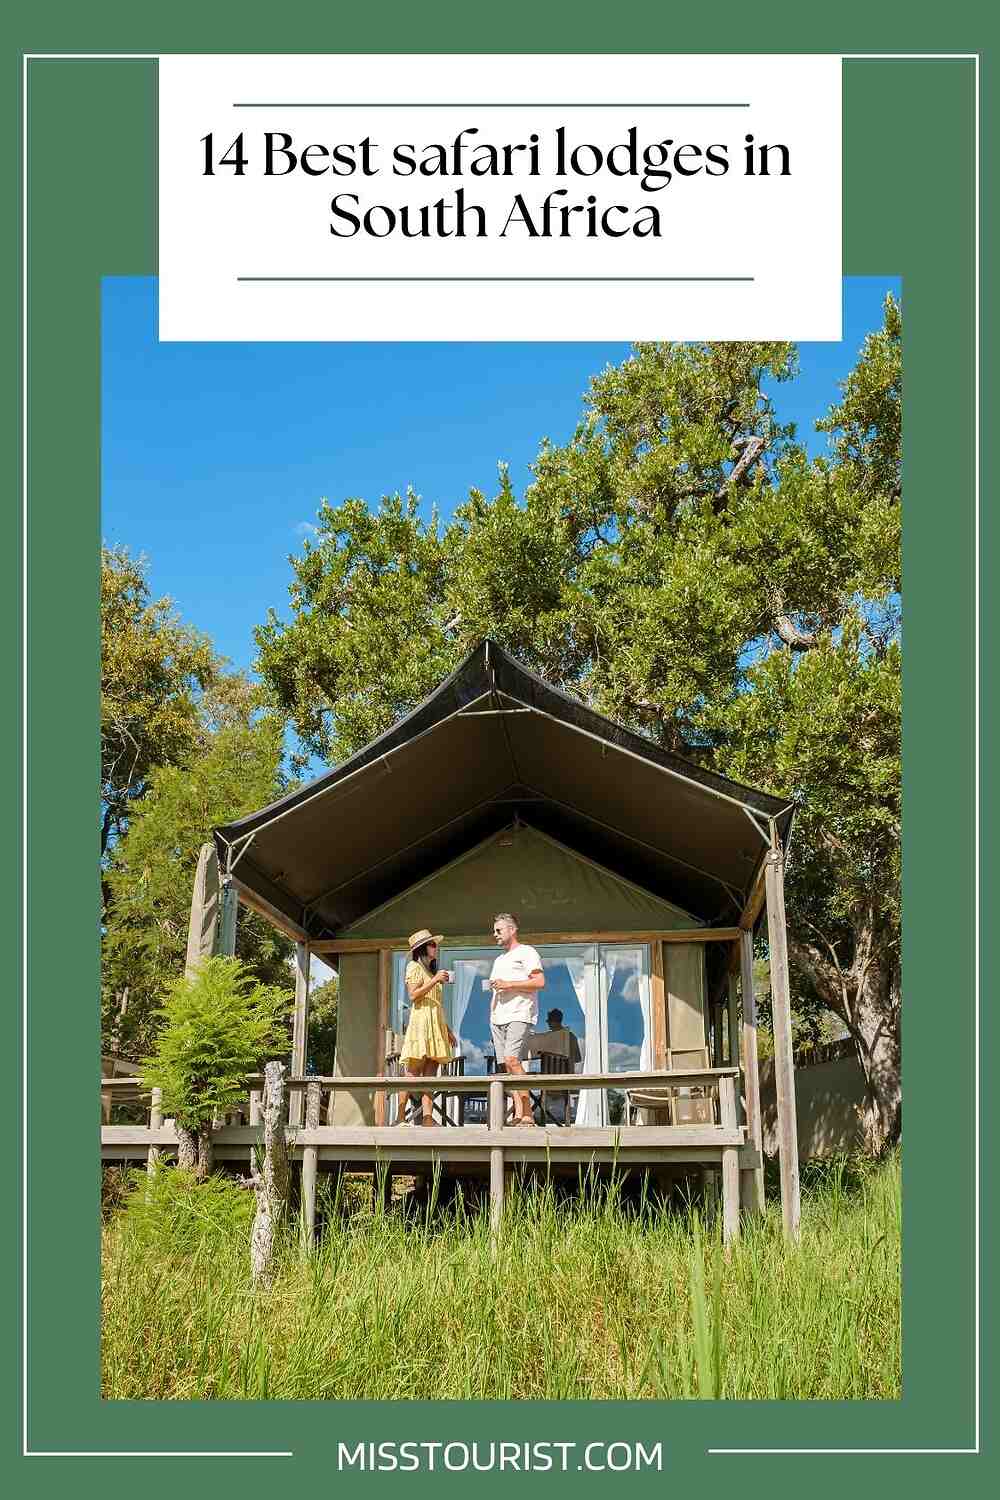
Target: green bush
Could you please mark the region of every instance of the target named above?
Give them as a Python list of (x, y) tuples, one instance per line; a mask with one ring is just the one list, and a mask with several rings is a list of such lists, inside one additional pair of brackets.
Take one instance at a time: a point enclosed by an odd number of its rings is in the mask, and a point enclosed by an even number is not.
[(144, 1060), (144, 1084), (162, 1089), (162, 1110), (189, 1131), (197, 1131), (214, 1118), (234, 1109), (246, 1096), (246, 1076), (258, 1069), (270, 1052), (286, 1053), (288, 1042), (283, 1022), (292, 1007), (287, 990), (261, 984), (239, 960), (228, 956), (203, 960), (193, 976), (177, 978), (167, 988), (165, 1005), (156, 1013), (164, 1019), (153, 1053)]

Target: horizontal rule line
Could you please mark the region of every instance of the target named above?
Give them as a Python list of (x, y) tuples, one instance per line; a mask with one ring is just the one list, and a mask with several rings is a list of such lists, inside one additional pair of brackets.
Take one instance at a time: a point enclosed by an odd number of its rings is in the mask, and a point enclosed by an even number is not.
[(422, 101), (396, 102), (387, 101), (363, 102), (348, 101), (330, 102), (277, 101), (273, 102), (234, 102), (232, 107), (253, 109), (280, 108), (336, 109), (341, 108), (400, 108), (405, 109), (436, 108), (485, 109), (668, 109), (746, 109), (751, 106), (746, 102), (695, 102), (673, 101), (651, 102), (596, 102), (592, 101), (555, 103), (549, 102), (479, 102), (472, 103), (445, 101), (430, 102)]
[(237, 276), (237, 282), (274, 283), (305, 282), (434, 282), (448, 283), (457, 282), (545, 282), (611, 282), (662, 283), (669, 282), (752, 283), (755, 278), (751, 276), (503, 276), (343, 276)]

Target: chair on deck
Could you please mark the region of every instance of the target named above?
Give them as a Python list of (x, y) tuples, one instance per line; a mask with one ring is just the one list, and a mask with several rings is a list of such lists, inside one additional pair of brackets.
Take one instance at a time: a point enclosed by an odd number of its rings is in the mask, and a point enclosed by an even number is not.
[[(444, 1094), (427, 1087), (426, 1083), (433, 1083), (433, 1079), (414, 1079), (408, 1110), (408, 1118), (412, 1119), (420, 1113), (419, 1095), (428, 1092), (432, 1094), (432, 1110), (436, 1121), (444, 1126), (464, 1125), (465, 1094)], [(386, 1039), (385, 1076), (396, 1078), (401, 1077), (405, 1072), (400, 1063), (402, 1035), (387, 1029)], [(465, 1057), (460, 1055), (441, 1065), (438, 1077), (464, 1077), (465, 1067)]]
[[(534, 1112), (541, 1117), (539, 1123), (563, 1126), (571, 1123), (571, 1097), (569, 1092), (532, 1091), (528, 1089)], [(574, 1075), (574, 1068), (568, 1056), (544, 1052), (532, 1052), (539, 1062), (539, 1073)]]
[[(689, 1084), (669, 1085), (658, 1083), (647, 1088), (641, 1087), (626, 1090), (626, 1120), (627, 1124), (640, 1123), (683, 1125), (716, 1123), (715, 1100), (708, 1085)], [(667, 1070), (708, 1068), (709, 1064), (708, 1047), (685, 1049), (669, 1049), (666, 1056)], [(640, 1112), (648, 1118), (641, 1120)]]

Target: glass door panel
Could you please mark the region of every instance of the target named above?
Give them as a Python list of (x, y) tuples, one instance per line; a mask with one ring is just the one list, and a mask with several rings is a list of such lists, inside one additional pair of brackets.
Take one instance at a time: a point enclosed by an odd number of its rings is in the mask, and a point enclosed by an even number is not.
[[(649, 951), (645, 945), (559, 945), (538, 947), (547, 981), (539, 996), (538, 1031), (548, 1030), (546, 1014), (555, 1008), (562, 1012), (564, 1026), (576, 1035), (583, 1059), (578, 1071), (598, 1073), (646, 1069), (651, 1066)], [(447, 1019), (458, 1040), (466, 1075), (485, 1075), (493, 1047), (489, 1021), (490, 999), (488, 980), (497, 949), (486, 948), (442, 949), (441, 964), (454, 973), (454, 980), (443, 988), (442, 996)], [(624, 1111), (624, 1094), (620, 1090), (582, 1090), (575, 1101), (574, 1124), (593, 1126), (621, 1121)], [(410, 1015), (403, 979), (407, 955), (395, 955), (390, 1025), (402, 1035)]]
[[(652, 1049), (648, 948), (644, 945), (617, 945), (601, 947), (601, 964), (605, 1051), (604, 1072), (646, 1071), (651, 1067)], [(625, 1123), (625, 1095), (622, 1090), (608, 1089), (605, 1100), (606, 1120), (609, 1124)]]

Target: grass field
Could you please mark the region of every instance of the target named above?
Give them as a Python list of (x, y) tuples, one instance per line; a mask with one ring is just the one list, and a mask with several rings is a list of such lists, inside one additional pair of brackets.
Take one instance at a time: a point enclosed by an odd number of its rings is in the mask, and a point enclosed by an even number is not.
[(627, 1201), (619, 1185), (593, 1185), (580, 1201), (566, 1201), (545, 1187), (512, 1194), (498, 1254), (492, 1257), (486, 1214), (458, 1199), (445, 1208), (429, 1203), (375, 1210), (367, 1203), (329, 1205), (319, 1246), (308, 1256), (290, 1234), (271, 1290), (255, 1295), (249, 1290), (247, 1246), (252, 1196), (219, 1179), (194, 1189), (173, 1169), (163, 1169), (148, 1190), (144, 1179), (110, 1212), (103, 1234), (103, 1395), (120, 1399), (893, 1399), (900, 1395), (900, 1170), (895, 1158), (880, 1166), (846, 1159), (803, 1170), (802, 1244), (791, 1250), (782, 1242), (779, 1205), (772, 1199), (765, 1217), (745, 1223), (739, 1243), (723, 1255), (716, 1221), (647, 1200)]

